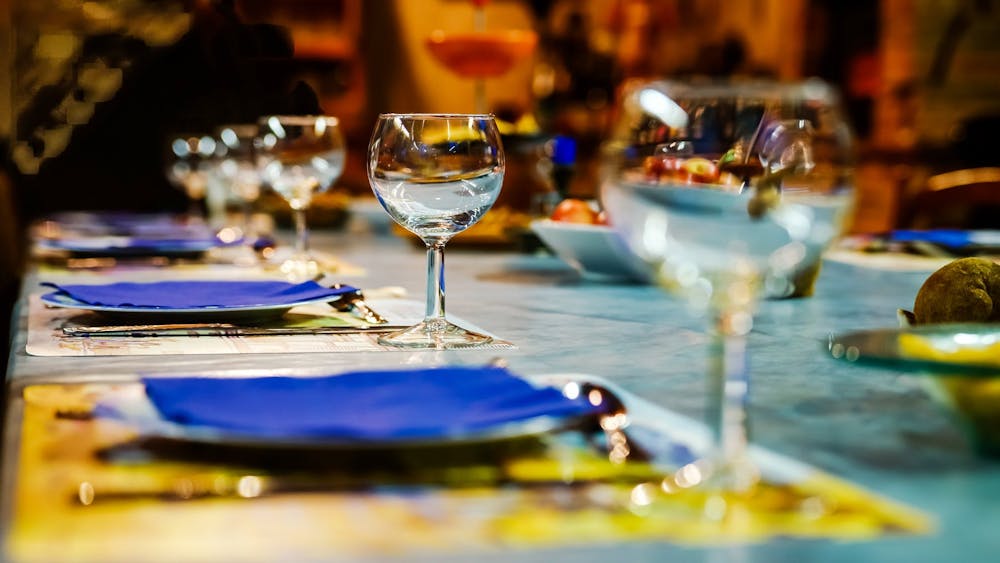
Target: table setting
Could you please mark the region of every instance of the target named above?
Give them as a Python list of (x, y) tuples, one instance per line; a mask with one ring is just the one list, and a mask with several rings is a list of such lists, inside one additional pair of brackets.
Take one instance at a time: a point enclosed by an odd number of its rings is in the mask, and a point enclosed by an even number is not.
[[(244, 193), (236, 218), (75, 214), (53, 217), (33, 231), (40, 252), (116, 261), (85, 268), (37, 260), (17, 306), (4, 445), (3, 554), (10, 561), (63, 561), (61, 538), (79, 561), (182, 560), (602, 560), (609, 557), (768, 560), (927, 555), (932, 560), (989, 526), (988, 518), (965, 530), (958, 519), (991, 509), (983, 501), (956, 507), (936, 481), (995, 491), (995, 442), (970, 440), (919, 379), (940, 372), (990, 385), (997, 374), (995, 329), (929, 321), (913, 300), (933, 269), (884, 270), (825, 255), (845, 230), (852, 201), (850, 138), (835, 90), (816, 83), (718, 86), (642, 80), (623, 89), (619, 122), (602, 150), (603, 180), (589, 225), (540, 217), (531, 228), (556, 254), (450, 250), (446, 310), (445, 247), (489, 213), (504, 185), (505, 153), (493, 114), (382, 114), (375, 120), (365, 157), (368, 182), (383, 214), (421, 241), (424, 252), (385, 229), (309, 230), (304, 216), (313, 195), (336, 187), (346, 151), (336, 116), (262, 116), (244, 140), (234, 123), (214, 131), (210, 151), (200, 133), (185, 135), (182, 150), (191, 186)], [(254, 245), (264, 235), (251, 226), (252, 191), (280, 192), (295, 216), (295, 232), (276, 232), (266, 248), (286, 251), (275, 261)], [(944, 394), (991, 434), (995, 419), (988, 393), (958, 383)], [(311, 248), (333, 251), (338, 265), (327, 267)]]
[[(492, 365), (356, 372), (304, 377), (241, 377), (239, 373), (145, 378), (138, 384), (35, 385), (25, 389), (29, 421), (40, 422), (52, 417), (51, 408), (74, 409), (56, 415), (56, 431), (42, 441), (56, 448), (63, 440), (86, 440), (79, 458), (61, 457), (61, 464), (75, 467), (72, 496), (53, 496), (36, 487), (54, 478), (43, 461), (30, 455), (24, 461), (34, 476), (21, 492), (36, 503), (19, 523), (26, 527), (15, 534), (14, 552), (35, 548), (53, 526), (67, 526), (82, 533), (96, 522), (115, 526), (123, 537), (141, 537), (137, 524), (126, 521), (137, 503), (169, 500), (180, 514), (197, 514), (206, 501), (214, 504), (218, 517), (242, 522), (248, 532), (287, 534), (290, 523), (243, 520), (239, 503), (251, 502), (261, 511), (295, 500), (306, 517), (293, 525), (317, 529), (324, 519), (354, 518), (349, 502), (364, 503), (387, 523), (418, 519), (429, 501), (452, 515), (436, 517), (428, 538), (443, 555), (491, 545), (549, 548), (584, 543), (598, 547), (620, 541), (667, 540), (692, 547), (722, 542), (763, 542), (774, 535), (855, 540), (871, 536), (925, 534), (933, 524), (925, 515), (784, 457), (757, 451), (774, 504), (757, 508), (758, 525), (726, 528), (696, 518), (702, 497), (684, 489), (693, 485), (697, 447), (708, 440), (699, 424), (649, 404), (605, 381), (574, 373), (526, 377)], [(333, 534), (319, 534), (290, 546), (269, 542), (233, 547), (230, 556), (255, 560), (287, 556), (310, 558), (334, 548), (350, 555), (387, 555), (402, 547), (421, 553), (422, 547), (386, 539), (375, 545), (342, 527)], [(330, 411), (316, 390), (332, 386), (345, 390), (370, 387), (378, 391), (370, 399), (340, 411)], [(181, 518), (163, 531), (166, 536), (201, 535)], [(782, 505), (795, 499), (812, 509), (793, 517), (783, 513)], [(386, 414), (378, 419), (358, 415), (374, 407)], [(666, 474), (675, 490), (663, 493)], [(630, 423), (617, 431), (610, 426), (625, 419)], [(99, 548), (83, 540), (84, 553)], [(623, 453), (630, 461), (611, 461)], [(595, 390), (608, 398), (596, 402)], [(576, 533), (591, 529), (586, 540)], [(289, 418), (289, 407), (301, 413)]]
[[(177, 280), (154, 282), (123, 282), (94, 285), (56, 285), (45, 281), (42, 285), (56, 290), (40, 295), (32, 304), (34, 311), (29, 320), (29, 330), (33, 335), (26, 348), (29, 353), (39, 355), (105, 354), (230, 353), (260, 350), (256, 345), (231, 346), (227, 340), (244, 337), (299, 336), (308, 338), (302, 346), (315, 346), (327, 339), (348, 340), (354, 346), (368, 341), (363, 335), (402, 329), (401, 320), (413, 316), (405, 311), (408, 302), (391, 310), (398, 324), (392, 324), (366, 301), (360, 289), (342, 283), (326, 287), (312, 281), (295, 284), (283, 281)], [(192, 343), (193, 337), (229, 337), (225, 340), (202, 339)], [(391, 289), (383, 294), (392, 304)], [(155, 341), (138, 340), (156, 337)]]

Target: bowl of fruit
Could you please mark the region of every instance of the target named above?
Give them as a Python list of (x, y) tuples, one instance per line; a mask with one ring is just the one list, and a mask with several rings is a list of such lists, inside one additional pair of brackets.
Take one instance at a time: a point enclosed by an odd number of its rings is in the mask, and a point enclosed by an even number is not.
[(565, 198), (557, 205), (548, 218), (536, 220), (531, 223), (531, 229), (553, 253), (576, 270), (583, 278), (591, 281), (644, 283), (648, 281), (647, 270), (640, 260), (629, 250), (620, 237), (610, 226), (608, 218), (596, 202), (575, 198)]

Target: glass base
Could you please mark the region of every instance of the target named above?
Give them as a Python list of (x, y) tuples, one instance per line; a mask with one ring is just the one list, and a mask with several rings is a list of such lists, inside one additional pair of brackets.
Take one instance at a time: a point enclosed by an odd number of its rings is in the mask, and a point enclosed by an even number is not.
[(710, 519), (719, 520), (725, 520), (728, 516), (727, 507), (739, 505), (736, 501), (753, 498), (758, 494), (761, 483), (761, 476), (759, 468), (746, 456), (738, 456), (733, 459), (718, 458), (705, 464), (705, 477), (700, 486), (708, 496), (704, 508), (704, 515)]
[(297, 255), (289, 258), (280, 264), (279, 269), (287, 280), (291, 282), (302, 282), (316, 279), (321, 274), (321, 268), (319, 262), (307, 255)]
[(251, 267), (260, 265), (261, 261), (260, 257), (251, 245), (247, 244), (241, 244), (236, 246), (226, 247), (219, 249), (218, 257), (219, 261), (229, 263), (234, 265)]
[(377, 341), (381, 344), (408, 348), (451, 349), (469, 348), (487, 344), (493, 341), (492, 337), (465, 329), (447, 321), (425, 321), (414, 326), (400, 331), (380, 336)]

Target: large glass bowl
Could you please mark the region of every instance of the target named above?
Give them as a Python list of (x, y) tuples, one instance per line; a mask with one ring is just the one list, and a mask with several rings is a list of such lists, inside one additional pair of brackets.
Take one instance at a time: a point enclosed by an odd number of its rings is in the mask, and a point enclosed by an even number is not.
[(751, 382), (747, 336), (752, 330), (756, 305), (761, 297), (809, 293), (824, 249), (842, 232), (852, 204), (852, 136), (833, 88), (821, 82), (786, 84), (770, 82), (741, 83), (646, 81), (625, 84), (619, 97), (614, 131), (602, 150), (601, 200), (610, 222), (628, 246), (648, 267), (651, 278), (671, 293), (687, 299), (694, 309), (704, 311), (714, 341), (708, 351), (709, 422), (715, 442), (707, 461), (711, 476), (704, 481), (710, 489), (743, 496), (754, 490), (757, 472), (747, 453), (746, 403)]

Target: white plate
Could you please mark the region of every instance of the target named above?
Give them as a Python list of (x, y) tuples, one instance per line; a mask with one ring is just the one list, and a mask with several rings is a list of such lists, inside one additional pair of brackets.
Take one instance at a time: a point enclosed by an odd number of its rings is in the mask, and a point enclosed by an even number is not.
[(617, 233), (610, 227), (603, 225), (593, 225), (545, 220), (532, 221), (531, 228), (539, 237), (556, 255), (575, 269), (585, 278), (600, 281), (619, 281), (648, 282), (649, 276), (646, 267), (639, 258), (632, 253)]
[(334, 301), (338, 296), (331, 296), (289, 303), (224, 307), (173, 308), (169, 309), (148, 307), (114, 306), (94, 305), (79, 301), (61, 292), (55, 291), (41, 296), (41, 301), (50, 306), (86, 310), (123, 320), (154, 319), (159, 322), (184, 320), (191, 321), (245, 321), (269, 319), (280, 317), (294, 307), (316, 303)]

